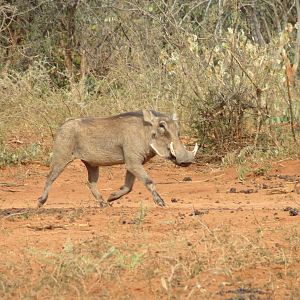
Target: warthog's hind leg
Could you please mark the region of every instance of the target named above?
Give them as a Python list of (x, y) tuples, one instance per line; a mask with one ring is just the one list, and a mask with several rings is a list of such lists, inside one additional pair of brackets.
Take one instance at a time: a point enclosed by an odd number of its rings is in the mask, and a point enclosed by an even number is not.
[(48, 195), (50, 188), (53, 183), (61, 173), (64, 169), (72, 160), (65, 162), (52, 161), (51, 168), (49, 174), (48, 174), (44, 189), (43, 194), (39, 197), (37, 202), (37, 206), (40, 207), (47, 201)]
[(83, 161), (87, 169), (88, 173), (88, 186), (91, 192), (96, 199), (99, 203), (101, 207), (103, 207), (107, 206), (107, 204), (103, 199), (97, 188), (97, 184), (99, 176), (99, 167), (97, 166), (92, 166), (88, 163), (84, 161)]
[(127, 170), (125, 178), (125, 182), (123, 186), (121, 187), (119, 191), (115, 192), (112, 193), (109, 197), (107, 201), (110, 202), (111, 202), (118, 199), (131, 191), (135, 180), (135, 176), (129, 171)]

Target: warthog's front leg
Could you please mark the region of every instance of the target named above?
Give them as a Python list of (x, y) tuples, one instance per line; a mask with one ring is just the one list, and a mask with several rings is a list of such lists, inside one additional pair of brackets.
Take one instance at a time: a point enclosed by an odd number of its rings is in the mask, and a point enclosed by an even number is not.
[(126, 163), (126, 166), (127, 170), (131, 172), (136, 177), (144, 183), (144, 184), (151, 193), (154, 201), (156, 204), (162, 207), (165, 206), (165, 202), (164, 201), (157, 192), (156, 189), (155, 185), (143, 167), (142, 164), (132, 164)]
[(111, 202), (118, 199), (131, 191), (135, 180), (135, 176), (129, 171), (127, 170), (125, 178), (125, 182), (123, 186), (121, 187), (119, 191), (115, 192), (112, 193), (109, 197), (107, 201), (110, 202)]

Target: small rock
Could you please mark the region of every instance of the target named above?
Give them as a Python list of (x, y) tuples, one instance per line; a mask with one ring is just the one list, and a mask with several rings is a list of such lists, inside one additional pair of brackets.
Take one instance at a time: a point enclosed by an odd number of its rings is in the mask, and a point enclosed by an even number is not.
[(230, 187), (229, 193), (236, 193), (236, 191), (237, 193), (236, 188), (232, 187), (231, 189)]
[(191, 213), (190, 212), (189, 216), (197, 216), (205, 214), (205, 212), (200, 211), (196, 209)]
[(296, 208), (288, 207), (286, 207), (282, 210), (287, 211), (289, 211), (289, 215), (292, 216), (297, 216), (299, 214), (299, 210)]
[(256, 192), (252, 189), (246, 189), (244, 190), (240, 190), (240, 193), (248, 194)]
[(184, 218), (185, 216), (185, 214), (184, 213), (180, 213), (179, 211), (178, 215), (180, 218)]
[(179, 201), (175, 198), (173, 198), (172, 197), (171, 202), (176, 203), (174, 202), (178, 202)]
[(184, 177), (182, 181), (192, 181), (192, 178), (188, 176), (186, 177)]
[(289, 211), (289, 215), (292, 216), (297, 216), (299, 213), (298, 209), (294, 208), (293, 208)]

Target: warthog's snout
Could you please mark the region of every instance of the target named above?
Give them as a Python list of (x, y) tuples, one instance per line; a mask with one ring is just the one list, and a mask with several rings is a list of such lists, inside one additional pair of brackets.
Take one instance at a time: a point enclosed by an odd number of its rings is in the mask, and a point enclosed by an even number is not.
[[(43, 194), (38, 198), (38, 206), (43, 205), (47, 200), (50, 187), (67, 165), (75, 159), (80, 159), (86, 166), (88, 173), (88, 185), (95, 198), (103, 205), (118, 199), (131, 191), (136, 178), (143, 182), (151, 193), (154, 201), (157, 205), (161, 206), (165, 205), (164, 201), (157, 192), (155, 185), (144, 169), (143, 164), (157, 154), (165, 159), (169, 159), (179, 166), (187, 166), (192, 163), (198, 149), (197, 143), (193, 151), (188, 151), (181, 142), (179, 136), (179, 130), (176, 117), (170, 117), (154, 111), (144, 110), (142, 111), (130, 112), (107, 118), (91, 118), (71, 119), (65, 122), (59, 130), (55, 139), (52, 159), (50, 171), (48, 175)], [(117, 191), (112, 193), (109, 197), (107, 201), (103, 200), (97, 187), (97, 183), (99, 176), (99, 166), (108, 166), (117, 164), (125, 164), (127, 170), (124, 185)]]
[(171, 155), (171, 160), (177, 165), (185, 167), (190, 165), (194, 160), (199, 147), (197, 143), (195, 145), (193, 150), (191, 151), (187, 151), (184, 146), (180, 143), (178, 147), (176, 149), (178, 150), (175, 150), (174, 144), (172, 141), (169, 146), (170, 151)]

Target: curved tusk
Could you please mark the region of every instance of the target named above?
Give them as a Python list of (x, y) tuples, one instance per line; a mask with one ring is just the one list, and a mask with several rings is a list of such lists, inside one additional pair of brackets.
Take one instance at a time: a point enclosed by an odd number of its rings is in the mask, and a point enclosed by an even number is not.
[(163, 157), (165, 156), (161, 154), (156, 148), (153, 144), (150, 144), (151, 147), (156, 153), (157, 154), (162, 157)]
[(170, 145), (170, 151), (173, 156), (176, 157), (176, 154), (173, 146), (173, 142), (171, 142)]
[(192, 152), (194, 156), (195, 156), (197, 152), (199, 147), (197, 143), (196, 143), (194, 148)]

